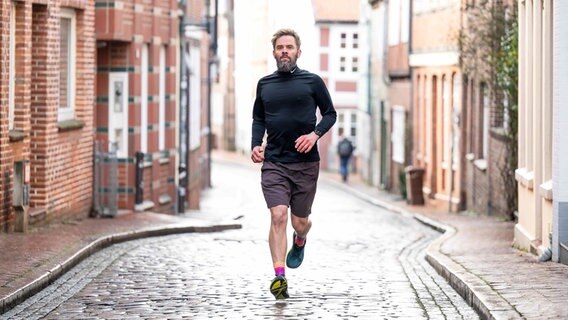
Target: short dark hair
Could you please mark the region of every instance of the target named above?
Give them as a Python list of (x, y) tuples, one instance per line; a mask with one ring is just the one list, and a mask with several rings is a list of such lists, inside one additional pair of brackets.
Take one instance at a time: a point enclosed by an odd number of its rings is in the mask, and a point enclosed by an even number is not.
[(301, 42), (299, 35), (294, 31), (294, 30), (286, 28), (282, 28), (275, 32), (271, 40), (273, 48), (274, 50), (277, 39), (283, 36), (293, 36), (295, 39), (296, 44), (298, 48), (300, 48)]

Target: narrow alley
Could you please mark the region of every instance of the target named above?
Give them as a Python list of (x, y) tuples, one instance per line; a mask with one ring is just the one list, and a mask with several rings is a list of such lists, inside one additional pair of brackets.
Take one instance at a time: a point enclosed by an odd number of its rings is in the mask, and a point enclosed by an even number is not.
[(408, 217), (374, 206), (345, 192), (326, 179), (320, 180), (312, 217), (314, 224), (306, 251), (305, 263), (298, 269), (287, 269), (291, 299), (277, 303), (267, 289), (273, 275), (267, 240), (269, 216), (263, 200), (259, 182), (260, 167), (216, 161), (213, 172), (213, 188), (205, 194), (201, 210), (189, 215), (233, 219), (242, 224), (243, 228), (216, 233), (198, 233), (148, 238), (114, 245), (88, 258), (49, 287), (3, 315), (8, 319), (77, 319), (159, 319), (204, 318), (225, 319), (346, 319), (350, 318), (367, 319), (478, 319), (477, 315), (432, 267), (424, 260), (424, 249), (441, 234)]

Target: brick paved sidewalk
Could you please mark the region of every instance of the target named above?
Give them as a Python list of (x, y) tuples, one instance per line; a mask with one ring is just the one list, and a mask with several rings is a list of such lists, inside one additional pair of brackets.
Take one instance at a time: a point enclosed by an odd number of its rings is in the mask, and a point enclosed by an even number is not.
[(190, 214), (180, 215), (168, 215), (148, 212), (123, 214), (112, 218), (88, 218), (68, 220), (56, 223), (24, 233), (0, 234), (0, 315), (41, 290), (54, 281), (82, 260), (99, 250), (116, 243), (146, 237), (189, 232), (213, 232), (228, 229), (240, 228), (241, 225), (215, 214), (195, 212)]

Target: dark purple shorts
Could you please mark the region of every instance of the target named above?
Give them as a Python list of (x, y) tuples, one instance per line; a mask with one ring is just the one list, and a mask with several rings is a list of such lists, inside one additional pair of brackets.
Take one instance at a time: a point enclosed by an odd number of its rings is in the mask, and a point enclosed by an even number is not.
[(290, 207), (292, 214), (299, 217), (306, 217), (310, 215), (312, 205), (316, 192), (319, 173), (319, 161), (314, 162), (292, 163), (275, 163), (265, 161), (262, 166), (261, 183), (264, 197), (269, 209), (278, 205), (285, 205)]

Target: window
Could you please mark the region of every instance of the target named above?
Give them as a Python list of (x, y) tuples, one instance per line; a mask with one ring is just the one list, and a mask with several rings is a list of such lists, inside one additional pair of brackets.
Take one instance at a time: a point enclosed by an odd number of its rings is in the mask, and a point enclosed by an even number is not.
[(148, 153), (148, 84), (149, 50), (147, 44), (143, 44), (141, 54), (141, 102), (140, 106), (141, 110), (140, 135), (140, 141), (141, 146), (140, 151), (144, 153)]
[(460, 76), (456, 74), (453, 74), (453, 82), (452, 89), (453, 87), (452, 100), (453, 104), (452, 109), (452, 144), (453, 142), (452, 151), (452, 160), (453, 166), (457, 167), (459, 160), (459, 135), (461, 116), (461, 85)]
[(392, 142), (392, 160), (398, 163), (404, 164), (405, 158), (405, 112), (404, 107), (396, 105), (392, 107), (392, 132), (391, 136)]
[(337, 117), (338, 134), (339, 136), (343, 136), (345, 132), (344, 128), (345, 124), (344, 122), (345, 120), (345, 116), (343, 112), (338, 112)]
[(388, 19), (387, 17), (388, 23), (388, 45), (396, 45), (400, 43), (401, 15), (401, 5), (400, 0), (390, 0), (388, 7)]
[(448, 141), (451, 122), (450, 108), (449, 99), (450, 97), (449, 82), (446, 75), (443, 75), (442, 80), (442, 124), (441, 122), (442, 130), (442, 136), (441, 134), (443, 152), (442, 150), (442, 162), (447, 165), (448, 157), (450, 153), (450, 141)]
[(8, 121), (9, 130), (14, 130), (15, 106), (15, 68), (16, 62), (15, 41), (16, 43), (15, 30), (16, 26), (15, 15), (16, 8), (14, 3), (12, 2), (10, 12), (10, 23), (9, 56), (9, 88)]
[(189, 126), (190, 150), (194, 150), (200, 146), (201, 140), (201, 98), (200, 94), (201, 86), (201, 79), (200, 68), (201, 60), (200, 47), (196, 45), (192, 45), (189, 49), (189, 68), (190, 72), (189, 77), (189, 106), (190, 110), (189, 119)]
[(351, 117), (350, 132), (350, 136), (353, 138), (355, 138), (357, 133), (357, 114), (355, 113), (351, 113)]
[[(414, 0), (414, 6), (413, 8), (414, 14), (420, 14), (423, 10), (423, 2), (424, 0)], [(429, 0), (426, 0), (427, 1)]]
[(109, 84), (108, 127), (108, 138), (110, 145), (110, 149), (116, 151), (117, 156), (120, 158), (126, 158), (128, 155), (128, 73), (124, 72), (111, 72), (109, 75)]
[(341, 42), (340, 47), (342, 48), (346, 48), (346, 40), (347, 36), (346, 33), (341, 33)]
[(488, 153), (489, 128), (490, 108), (490, 100), (489, 91), (486, 84), (482, 82), (481, 86), (482, 108), (482, 140), (481, 159), (487, 159)]
[(359, 34), (355, 33), (353, 35), (353, 48), (356, 49), (358, 48), (358, 35)]
[(353, 57), (352, 60), (352, 72), (358, 72), (358, 59), (357, 57)]
[(346, 58), (344, 57), (340, 57), (340, 70), (341, 72), (345, 72), (346, 68)]
[(74, 117), (75, 94), (75, 68), (76, 18), (74, 10), (65, 9), (61, 9), (60, 18), (60, 40), (59, 63), (59, 103), (58, 120), (61, 121), (71, 119)]
[(158, 128), (158, 146), (160, 151), (165, 149), (165, 126), (166, 128), (165, 120), (166, 110), (165, 112), (166, 96), (165, 92), (166, 86), (166, 51), (165, 46), (161, 46), (159, 53), (159, 101)]
[(400, 42), (403, 43), (408, 43), (410, 39), (410, 0), (402, 0), (401, 5), (401, 19)]

